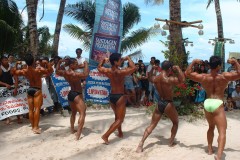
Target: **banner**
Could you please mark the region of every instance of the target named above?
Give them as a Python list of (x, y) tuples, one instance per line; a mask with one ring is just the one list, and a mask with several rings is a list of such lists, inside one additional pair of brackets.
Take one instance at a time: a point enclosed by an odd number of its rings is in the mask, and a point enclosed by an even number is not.
[(71, 88), (70, 88), (69, 84), (65, 79), (64, 77), (56, 75), (54, 72), (51, 76), (52, 81), (58, 97), (58, 100), (62, 107), (64, 107), (69, 106), (69, 105), (68, 101), (67, 96)]
[(104, 75), (105, 74), (100, 73), (96, 67), (89, 67), (90, 71), (89, 75), (86, 80), (85, 95), (85, 101), (90, 101), (96, 103), (104, 104), (108, 104), (109, 102), (109, 96), (111, 88), (110, 83), (110, 82), (109, 78)]
[(92, 47), (91, 47), (89, 59), (91, 60), (91, 59), (98, 62), (102, 61), (105, 58), (109, 58), (110, 54), (113, 53), (120, 53), (121, 40), (123, 27), (123, 16), (121, 0), (96, 0), (96, 10), (94, 26), (92, 40)]
[(216, 56), (220, 56), (222, 58), (223, 57), (222, 53), (223, 55), (223, 46), (224, 42), (216, 42), (214, 50), (214, 55)]
[[(11, 116), (24, 114), (29, 112), (27, 98), (27, 94), (26, 94), (29, 87), (28, 85), (24, 84), (19, 84), (18, 90), (17, 92), (17, 96), (13, 96), (13, 90), (15, 89), (8, 89), (5, 87), (1, 87), (0, 90), (0, 120), (4, 119)], [(42, 85), (43, 103), (42, 108), (53, 106), (53, 102), (50, 95), (45, 79), (44, 77), (42, 80)]]

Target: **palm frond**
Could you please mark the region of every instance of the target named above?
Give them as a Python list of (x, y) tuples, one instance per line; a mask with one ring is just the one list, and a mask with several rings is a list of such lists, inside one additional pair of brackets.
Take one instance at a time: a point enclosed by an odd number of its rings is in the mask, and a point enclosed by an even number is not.
[(142, 28), (132, 32), (130, 36), (126, 37), (122, 40), (121, 51), (122, 52), (126, 52), (135, 48), (136, 48), (149, 40), (152, 35), (152, 31), (151, 28), (149, 29)]
[(64, 30), (70, 34), (70, 36), (71, 36), (81, 41), (82, 43), (83, 41), (83, 45), (85, 49), (89, 49), (90, 47), (92, 34), (91, 33), (93, 32), (89, 32), (85, 31), (76, 25), (72, 24), (67, 24), (63, 26)]
[(1, 31), (15, 33), (16, 31), (16, 29), (15, 29), (11, 26), (6, 23), (6, 21), (0, 19), (0, 26), (1, 30), (0, 28)]
[(95, 2), (91, 0), (84, 0), (83, 2), (79, 2), (75, 4), (68, 4), (65, 9), (65, 13), (66, 15), (71, 17), (78, 21), (82, 24), (89, 30), (93, 29), (95, 17)]
[(208, 8), (213, 1), (214, 0), (208, 0), (207, 7), (205, 8), (209, 9)]
[(136, 4), (130, 3), (126, 3), (125, 5), (124, 3), (123, 10), (123, 36), (125, 36), (134, 25), (139, 23), (141, 21), (141, 17), (139, 9), (140, 8), (135, 5)]

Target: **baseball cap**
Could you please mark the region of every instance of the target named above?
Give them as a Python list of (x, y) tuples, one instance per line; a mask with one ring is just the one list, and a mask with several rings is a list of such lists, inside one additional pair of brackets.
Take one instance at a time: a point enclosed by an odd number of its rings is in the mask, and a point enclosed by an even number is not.
[(70, 59), (72, 57), (68, 56), (65, 56), (64, 59)]

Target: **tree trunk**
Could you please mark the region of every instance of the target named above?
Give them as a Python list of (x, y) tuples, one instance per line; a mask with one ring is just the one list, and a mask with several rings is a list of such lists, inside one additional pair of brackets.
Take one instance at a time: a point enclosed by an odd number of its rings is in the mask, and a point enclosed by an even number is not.
[(66, 0), (61, 0), (60, 7), (59, 6), (58, 16), (57, 18), (55, 30), (53, 44), (53, 54), (54, 56), (58, 55), (59, 40), (61, 29), (63, 16), (66, 2)]
[[(224, 42), (224, 37), (223, 28), (223, 24), (221, 11), (220, 4), (219, 0), (214, 0), (215, 4), (215, 9), (217, 21), (218, 35), (218, 40), (222, 42)], [(222, 57), (222, 71), (224, 71), (225, 67), (225, 44), (223, 43), (222, 55), (221, 59)]]
[(36, 20), (37, 10), (38, 0), (26, 0), (27, 9), (28, 19), (29, 32), (30, 38), (30, 51), (34, 57), (38, 54), (39, 44), (38, 34), (37, 29), (37, 24)]
[[(180, 62), (179, 60), (177, 65), (181, 65), (179, 66), (182, 67), (187, 64), (187, 57), (185, 51), (185, 46), (183, 45), (182, 26), (175, 24), (171, 23), (171, 24), (169, 27), (170, 37), (170, 41), (169, 46), (170, 54), (175, 55), (169, 60), (175, 62), (176, 62), (175, 58), (181, 59), (181, 60)], [(170, 0), (170, 6), (169, 4), (170, 10), (170, 20), (181, 22), (181, 5), (180, 0)]]

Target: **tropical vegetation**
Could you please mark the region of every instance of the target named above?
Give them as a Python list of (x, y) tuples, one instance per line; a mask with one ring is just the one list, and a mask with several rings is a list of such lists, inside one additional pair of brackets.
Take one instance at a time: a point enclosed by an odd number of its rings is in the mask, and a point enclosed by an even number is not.
[[(83, 44), (86, 50), (90, 48), (91, 38), (94, 24), (95, 16), (95, 2), (92, 0), (84, 0), (75, 4), (68, 4), (65, 10), (66, 15), (71, 17), (79, 22), (83, 27), (79, 27), (79, 25), (69, 24), (65, 25), (64, 28), (71, 36), (80, 40)], [(123, 5), (123, 35), (121, 48), (121, 52), (126, 52), (136, 48), (146, 42), (154, 33), (152, 28), (141, 28), (134, 31), (132, 31), (133, 27), (140, 22), (141, 18), (140, 12), (138, 7), (134, 4), (129, 2)]]

